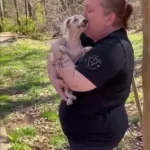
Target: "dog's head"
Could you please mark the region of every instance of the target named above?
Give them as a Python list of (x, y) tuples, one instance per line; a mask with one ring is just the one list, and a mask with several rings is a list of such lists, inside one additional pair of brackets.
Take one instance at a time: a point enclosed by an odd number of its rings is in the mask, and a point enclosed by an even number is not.
[(65, 20), (63, 25), (62, 28), (62, 33), (63, 35), (66, 31), (70, 32), (74, 33), (72, 32), (77, 32), (77, 30), (79, 34), (80, 33), (84, 32), (88, 25), (88, 21), (84, 16), (80, 15), (75, 15), (71, 17), (70, 17)]

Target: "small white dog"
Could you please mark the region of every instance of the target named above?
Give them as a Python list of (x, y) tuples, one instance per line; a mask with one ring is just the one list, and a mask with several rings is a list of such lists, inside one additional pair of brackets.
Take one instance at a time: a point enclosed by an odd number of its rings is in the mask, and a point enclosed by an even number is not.
[[(84, 32), (88, 25), (88, 21), (84, 16), (80, 15), (75, 15), (71, 17), (70, 17), (65, 20), (61, 29), (63, 36), (64, 34), (63, 38), (65, 42), (62, 44), (61, 42), (59, 49), (62, 53), (62, 54), (67, 53), (73, 62), (76, 63), (79, 59), (80, 58), (85, 55), (85, 53), (92, 49), (92, 47), (87, 47), (83, 48), (81, 43), (80, 38), (81, 34)], [(67, 105), (71, 105), (73, 104), (73, 100), (76, 100), (76, 97), (75, 97), (70, 89), (66, 89), (65, 87), (65, 94), (68, 99), (66, 103)], [(72, 55), (74, 50), (75, 52), (77, 49), (82, 51), (81, 52), (80, 55), (76, 56)], [(53, 64), (55, 65), (55, 59)], [(65, 34), (66, 32), (66, 36)]]

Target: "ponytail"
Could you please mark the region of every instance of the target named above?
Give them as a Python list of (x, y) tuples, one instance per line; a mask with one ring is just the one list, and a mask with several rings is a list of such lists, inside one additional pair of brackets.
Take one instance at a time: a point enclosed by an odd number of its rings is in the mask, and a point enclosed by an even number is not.
[(132, 14), (133, 10), (133, 6), (130, 4), (126, 4), (125, 10), (122, 16), (122, 21), (124, 28), (128, 29), (128, 21)]

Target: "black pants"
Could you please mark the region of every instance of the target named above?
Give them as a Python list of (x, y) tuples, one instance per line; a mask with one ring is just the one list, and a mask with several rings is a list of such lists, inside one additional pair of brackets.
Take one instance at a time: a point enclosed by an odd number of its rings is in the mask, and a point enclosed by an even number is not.
[(116, 147), (110, 146), (96, 146), (98, 147), (92, 146), (94, 147), (90, 146), (83, 145), (77, 144), (71, 144), (70, 146), (70, 150), (112, 150)]

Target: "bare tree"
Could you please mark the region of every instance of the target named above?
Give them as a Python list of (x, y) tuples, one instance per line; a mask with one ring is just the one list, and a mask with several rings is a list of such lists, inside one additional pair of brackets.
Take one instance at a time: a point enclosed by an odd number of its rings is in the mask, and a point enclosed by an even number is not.
[(4, 17), (4, 15), (3, 2), (3, 1), (4, 0), (0, 0), (0, 14), (2, 21)]
[(16, 0), (14, 0), (14, 4), (16, 12), (17, 20), (17, 24), (20, 25), (19, 16), (18, 4)]
[(25, 11), (26, 21), (26, 25), (27, 27), (27, 23), (28, 11), (28, 0), (25, 0)]
[(33, 18), (33, 6), (31, 2), (31, 0), (28, 0), (28, 10), (30, 18)]
[(28, 16), (28, 0), (25, 0), (25, 13), (27, 19)]

